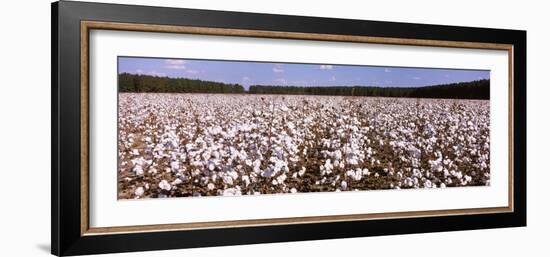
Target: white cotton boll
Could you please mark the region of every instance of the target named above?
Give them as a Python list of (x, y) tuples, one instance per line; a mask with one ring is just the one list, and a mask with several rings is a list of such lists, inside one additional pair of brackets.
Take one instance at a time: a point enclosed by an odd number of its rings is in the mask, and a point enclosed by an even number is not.
[[(324, 165), (324, 166), (327, 171), (331, 171), (333, 167), (332, 163), (331, 165), (331, 160), (329, 159), (327, 159)], [(327, 173), (330, 174), (330, 173), (331, 172)]]
[(421, 150), (413, 146), (412, 146), (410, 147), (409, 147), (408, 151), (410, 156), (414, 158), (419, 159), (421, 156)]
[(300, 177), (304, 175), (306, 172), (306, 168), (304, 167), (302, 167), (300, 171), (299, 170), (298, 174)]
[(148, 173), (152, 174), (156, 174), (158, 172), (156, 168), (152, 167), (148, 169)]
[(215, 189), (215, 185), (212, 183), (208, 183), (207, 187), (208, 191), (209, 189), (210, 191)]
[(226, 173), (234, 180), (236, 180), (239, 176), (239, 174), (235, 171), (231, 171)]
[(172, 182), (172, 185), (178, 185), (184, 182), (180, 179), (178, 178), (176, 179)]
[(430, 180), (426, 180), (424, 183), (424, 187), (427, 188), (432, 188), (432, 182)]
[(139, 187), (135, 190), (134, 194), (139, 197), (143, 195), (145, 190), (144, 189), (143, 187)]
[(465, 174), (464, 179), (466, 183), (470, 183), (472, 181), (472, 177), (467, 175), (466, 176)]
[(356, 181), (360, 181), (362, 178), (362, 170), (358, 168), (354, 171), (353, 172), (352, 170), (353, 174), (352, 178)]
[(233, 185), (233, 178), (230, 176), (224, 176), (222, 179), (225, 184), (229, 185)]
[(250, 179), (248, 175), (245, 175), (241, 177), (242, 181), (245, 182), (245, 186), (246, 186), (248, 187), (250, 183)]
[(295, 188), (291, 188), (290, 192), (293, 193), (297, 193), (297, 189)]
[(450, 173), (449, 172), (445, 167), (443, 171), (444, 178), (448, 178), (446, 177), (450, 176)]
[(340, 150), (336, 150), (334, 153), (334, 155), (333, 155), (336, 160), (338, 160), (342, 159), (342, 152)]
[(236, 186), (238, 187), (233, 188), (229, 188), (224, 190), (223, 192), (223, 196), (237, 196), (242, 194), (240, 188), (240, 187)]
[(277, 180), (278, 184), (283, 184), (287, 177), (285, 174), (283, 174), (279, 176), (278, 175)]
[(132, 154), (136, 156), (140, 155), (139, 151), (137, 150), (139, 149), (133, 149), (132, 152)]
[(222, 194), (224, 196), (234, 196), (235, 194), (235, 189), (233, 188), (227, 188), (229, 189), (225, 189)]
[(257, 174), (260, 174), (262, 172), (259, 166), (254, 166), (253, 168), (253, 172)]
[(347, 186), (348, 186), (346, 181), (342, 181), (341, 184), (341, 188), (345, 190), (346, 188), (347, 190)]
[(357, 159), (355, 157), (354, 155), (354, 157), (347, 160), (349, 164), (353, 165), (357, 165), (359, 164)]
[(480, 165), (480, 168), (483, 170), (488, 168), (487, 163), (486, 165), (485, 161), (482, 161)]
[(455, 175), (456, 178), (461, 179), (463, 178), (463, 176), (462, 172), (456, 172)]
[(201, 172), (199, 169), (196, 169), (192, 171), (191, 174), (193, 177), (198, 176), (202, 173)]
[(166, 180), (162, 180), (159, 184), (158, 187), (159, 185), (159, 189), (160, 188), (167, 191), (171, 190), (172, 187), (171, 186)]
[(220, 157), (220, 155), (218, 151), (213, 151), (211, 155), (214, 159), (219, 159)]
[(175, 171), (179, 170), (179, 161), (173, 161), (170, 163), (170, 167), (172, 171), (177, 172)]
[(445, 183), (441, 182), (443, 183), (440, 183), (440, 188), (446, 188), (446, 187)]
[(143, 169), (140, 165), (136, 165), (132, 170), (136, 175), (142, 175), (144, 173)]

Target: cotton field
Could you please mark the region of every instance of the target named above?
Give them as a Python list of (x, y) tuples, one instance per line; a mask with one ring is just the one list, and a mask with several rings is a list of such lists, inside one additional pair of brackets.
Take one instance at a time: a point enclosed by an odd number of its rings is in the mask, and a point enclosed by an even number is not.
[(388, 189), (439, 188), (466, 186), (484, 186), (490, 184), (489, 100), (449, 100), (327, 96), (269, 95), (119, 93), (118, 199), (196, 196), (223, 196), (313, 192), (331, 192)]

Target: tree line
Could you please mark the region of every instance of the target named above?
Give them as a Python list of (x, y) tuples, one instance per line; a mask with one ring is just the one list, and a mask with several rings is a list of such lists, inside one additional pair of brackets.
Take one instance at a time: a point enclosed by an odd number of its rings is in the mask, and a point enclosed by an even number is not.
[(397, 97), (426, 98), (487, 99), (490, 99), (490, 80), (484, 79), (468, 82), (452, 83), (448, 84), (418, 87), (385, 87), (363, 86), (351, 86), (347, 87), (341, 86), (319, 87), (288, 86), (268, 85), (251, 85), (248, 93), (255, 94), (288, 94), (311, 95), (328, 95), (353, 96)]
[(136, 93), (143, 92), (172, 93), (244, 93), (245, 91), (242, 85), (208, 81), (196, 79), (163, 77), (125, 73), (118, 74), (118, 82), (119, 92), (132, 92)]
[(118, 77), (119, 92), (147, 92), (170, 93), (238, 93), (261, 94), (283, 94), (306, 95), (323, 95), (356, 96), (395, 97), (426, 98), (474, 99), (490, 99), (490, 80), (486, 79), (473, 81), (429, 86), (419, 87), (386, 87), (364, 86), (338, 86), (318, 87), (267, 85), (251, 85), (248, 91), (245, 91), (242, 85), (200, 80), (196, 79), (163, 77), (137, 74), (121, 73)]

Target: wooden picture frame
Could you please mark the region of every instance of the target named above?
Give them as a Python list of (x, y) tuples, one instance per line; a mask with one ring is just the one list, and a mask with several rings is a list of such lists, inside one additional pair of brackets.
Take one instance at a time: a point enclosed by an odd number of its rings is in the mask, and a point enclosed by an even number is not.
[[(526, 31), (367, 21), (229, 12), (61, 1), (52, 3), (52, 255), (71, 255), (229, 245), (399, 234), (522, 226), (526, 225)], [(338, 215), (199, 222), (164, 224), (161, 220), (156, 224), (128, 226), (90, 227), (89, 161), (90, 157), (89, 85), (89, 36), (91, 30), (131, 31), (176, 34), (185, 34), (343, 42), (473, 49), (495, 49), (508, 51), (508, 89), (508, 124), (509, 147), (508, 152), (508, 206), (498, 207)]]

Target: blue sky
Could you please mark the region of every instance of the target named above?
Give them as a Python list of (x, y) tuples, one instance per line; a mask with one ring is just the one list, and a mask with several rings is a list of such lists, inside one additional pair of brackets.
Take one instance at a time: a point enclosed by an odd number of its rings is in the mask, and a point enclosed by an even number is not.
[(161, 76), (166, 76), (175, 78), (179, 77), (229, 83), (235, 83), (243, 85), (247, 89), (251, 85), (324, 86), (365, 86), (398, 87), (425, 86), (477, 80), (490, 78), (490, 70), (467, 70), (423, 68), (413, 68), (370, 66), (362, 66), (323, 64), (308, 64), (230, 61), (180, 59), (127, 57), (119, 57), (118, 73), (126, 73)]

